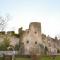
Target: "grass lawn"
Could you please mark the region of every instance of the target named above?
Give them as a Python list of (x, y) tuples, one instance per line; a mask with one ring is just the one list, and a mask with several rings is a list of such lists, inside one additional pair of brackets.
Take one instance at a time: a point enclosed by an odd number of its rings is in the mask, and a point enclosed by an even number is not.
[[(44, 56), (46, 57), (41, 57), (40, 59), (40, 56), (37, 60), (60, 60), (60, 56), (56, 56), (55, 59), (54, 59), (51, 57), (50, 57)], [(25, 58), (21, 57), (16, 57), (15, 60), (31, 60), (33, 59), (29, 58), (23, 57)], [(1, 58), (0, 56), (0, 60), (4, 60)]]
[(14, 60), (32, 60), (29, 58), (17, 58)]
[[(60, 56), (56, 56), (55, 59), (54, 59), (51, 57), (43, 57), (40, 59), (40, 58), (36, 60), (59, 60), (60, 60)], [(31, 60), (31, 58), (17, 58), (14, 60)]]
[(0, 60), (3, 60), (2, 56), (1, 58), (0, 56)]

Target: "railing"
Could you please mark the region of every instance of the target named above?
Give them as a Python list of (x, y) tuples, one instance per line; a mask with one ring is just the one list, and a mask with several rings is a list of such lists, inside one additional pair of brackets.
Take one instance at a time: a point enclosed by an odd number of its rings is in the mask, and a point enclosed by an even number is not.
[(7, 55), (14, 55), (12, 54), (17, 55), (18, 53), (18, 51), (0, 51), (0, 56), (3, 56), (4, 54)]

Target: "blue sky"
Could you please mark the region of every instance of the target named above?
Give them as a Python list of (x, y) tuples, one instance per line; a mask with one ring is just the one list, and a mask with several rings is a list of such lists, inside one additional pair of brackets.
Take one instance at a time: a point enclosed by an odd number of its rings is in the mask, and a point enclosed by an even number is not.
[(20, 26), (21, 28), (21, 26), (25, 29), (27, 29), (30, 22), (35, 21), (43, 23), (42, 24), (42, 33), (46, 33), (44, 34), (49, 35), (53, 37), (57, 35), (60, 35), (60, 27), (59, 29), (60, 25), (60, 0), (0, 0), (0, 15), (5, 16), (3, 15), (10, 14), (11, 18), (11, 22), (10, 20), (7, 27), (9, 28), (5, 30), (13, 30), (17, 31)]

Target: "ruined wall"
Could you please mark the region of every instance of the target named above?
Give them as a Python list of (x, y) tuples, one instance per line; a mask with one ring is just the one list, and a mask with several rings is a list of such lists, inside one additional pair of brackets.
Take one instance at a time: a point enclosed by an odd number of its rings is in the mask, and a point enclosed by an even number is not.
[[(47, 46), (48, 47), (48, 50), (51, 50), (51, 47), (55, 46), (55, 47), (60, 49), (60, 42), (57, 42), (58, 40), (54, 39), (43, 34), (43, 36), (41, 31), (41, 23), (38, 22), (32, 22), (32, 23), (30, 23), (29, 28), (25, 30), (26, 31), (22, 30), (22, 28), (19, 29), (19, 33), (17, 34), (14, 33), (14, 31), (9, 31), (6, 34), (5, 32), (0, 32), (0, 45), (3, 42), (4, 38), (6, 38), (6, 37), (9, 38), (10, 41), (10, 45), (12, 45), (15, 46), (15, 45), (20, 43), (20, 45), (22, 47), (22, 50), (24, 50), (24, 54), (30, 54), (30, 52), (32, 50), (33, 47), (36, 47), (39, 48), (39, 45), (41, 45), (42, 44), (43, 46)], [(23, 44), (23, 47), (22, 47), (22, 44)], [(41, 47), (40, 50), (41, 50)], [(23, 48), (23, 47), (25, 47)], [(54, 41), (55, 40), (55, 41)], [(60, 40), (59, 40), (60, 41)], [(58, 45), (59, 44), (59, 45)], [(20, 47), (19, 47), (20, 48)], [(39, 49), (38, 49), (39, 50)]]
[(41, 23), (36, 22), (32, 22), (31, 24), (30, 22), (29, 29), (26, 30), (23, 36), (22, 42), (24, 43), (25, 50), (25, 54), (29, 54), (30, 53), (30, 49), (35, 46), (41, 44), (42, 44), (41, 33)]

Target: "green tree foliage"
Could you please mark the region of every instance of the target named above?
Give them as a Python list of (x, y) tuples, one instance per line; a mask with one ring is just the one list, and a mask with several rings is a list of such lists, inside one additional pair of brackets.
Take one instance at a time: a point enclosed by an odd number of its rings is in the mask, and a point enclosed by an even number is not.
[(10, 44), (10, 40), (8, 38), (4, 38), (4, 40), (2, 44), (0, 44), (0, 51), (4, 51), (8, 49), (6, 48), (8, 48)]
[(2, 43), (0, 46), (0, 51), (5, 51), (6, 50), (6, 46)]
[(9, 47), (10, 43), (10, 39), (9, 41), (8, 37), (6, 37), (3, 42), (6, 47)]

